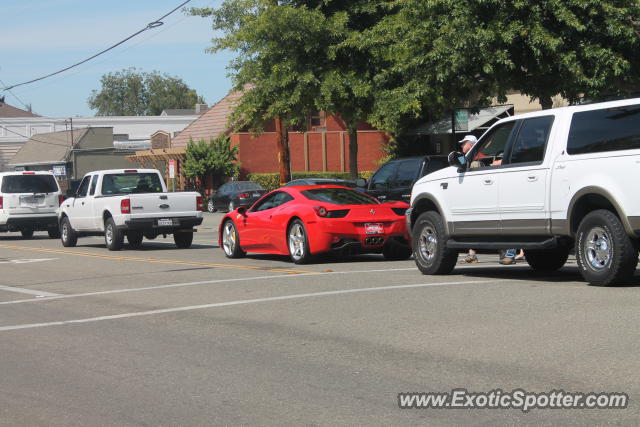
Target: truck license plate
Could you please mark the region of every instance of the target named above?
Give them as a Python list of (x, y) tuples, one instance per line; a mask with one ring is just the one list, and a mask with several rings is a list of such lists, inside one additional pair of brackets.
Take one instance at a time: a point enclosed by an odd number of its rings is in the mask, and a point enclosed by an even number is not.
[(159, 227), (168, 226), (172, 226), (173, 224), (173, 220), (171, 219), (158, 219), (158, 225)]
[(384, 228), (382, 223), (365, 223), (365, 233), (368, 234), (383, 234), (384, 232)]

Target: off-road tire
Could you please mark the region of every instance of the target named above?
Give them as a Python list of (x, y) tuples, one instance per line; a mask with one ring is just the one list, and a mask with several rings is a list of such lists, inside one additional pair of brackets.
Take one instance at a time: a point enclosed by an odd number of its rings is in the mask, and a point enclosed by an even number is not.
[(442, 275), (451, 273), (457, 263), (458, 251), (446, 247), (447, 238), (443, 221), (441, 216), (436, 211), (429, 211), (421, 214), (418, 218), (413, 228), (413, 251), (416, 265), (421, 272), (426, 275)]
[(608, 286), (628, 283), (633, 277), (638, 260), (638, 246), (628, 235), (618, 217), (610, 211), (601, 209), (591, 212), (584, 217), (579, 226), (576, 237), (575, 250), (578, 268), (583, 278), (592, 285), (601, 286)]

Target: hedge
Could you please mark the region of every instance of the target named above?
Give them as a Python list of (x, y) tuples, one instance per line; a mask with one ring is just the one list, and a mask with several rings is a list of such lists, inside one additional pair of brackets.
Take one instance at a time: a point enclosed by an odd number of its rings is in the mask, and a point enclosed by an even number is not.
[[(249, 174), (248, 179), (259, 184), (264, 188), (269, 191), (279, 187), (279, 173), (256, 173), (254, 174)], [(328, 178), (349, 180), (349, 172), (292, 172), (292, 179), (313, 178)], [(359, 173), (359, 177), (368, 179), (373, 175), (374, 171), (363, 171)]]

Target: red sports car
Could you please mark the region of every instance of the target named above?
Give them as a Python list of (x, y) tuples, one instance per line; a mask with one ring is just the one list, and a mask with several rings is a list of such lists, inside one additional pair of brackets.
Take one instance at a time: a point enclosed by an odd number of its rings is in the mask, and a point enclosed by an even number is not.
[(412, 253), (408, 243), (404, 214), (408, 206), (405, 202), (381, 203), (370, 196), (349, 188), (332, 185), (302, 186), (283, 187), (264, 196), (248, 209), (241, 207), (225, 215), (219, 227), (219, 243), (228, 258), (242, 257), (249, 252), (289, 255), (295, 264), (309, 263), (313, 255), (333, 251), (351, 253), (383, 253), (386, 259), (408, 259)]

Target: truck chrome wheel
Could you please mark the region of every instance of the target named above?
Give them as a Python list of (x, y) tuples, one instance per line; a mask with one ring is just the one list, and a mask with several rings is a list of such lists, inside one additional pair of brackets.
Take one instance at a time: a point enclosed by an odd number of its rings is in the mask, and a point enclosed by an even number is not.
[(611, 240), (606, 231), (600, 227), (594, 227), (589, 232), (586, 239), (584, 241), (584, 251), (591, 268), (598, 271), (608, 268), (612, 260), (613, 250), (610, 240)]
[(432, 261), (435, 255), (437, 249), (438, 241), (437, 237), (432, 227), (425, 226), (420, 234), (418, 245), (419, 245), (419, 249), (424, 260), (428, 261)]
[(112, 228), (111, 224), (107, 224), (105, 231), (105, 236), (106, 244), (108, 245), (112, 245), (113, 243), (113, 226)]
[(224, 226), (222, 242), (224, 251), (227, 256), (232, 256), (236, 247), (237, 241), (236, 233), (235, 228), (232, 222), (228, 221)]

